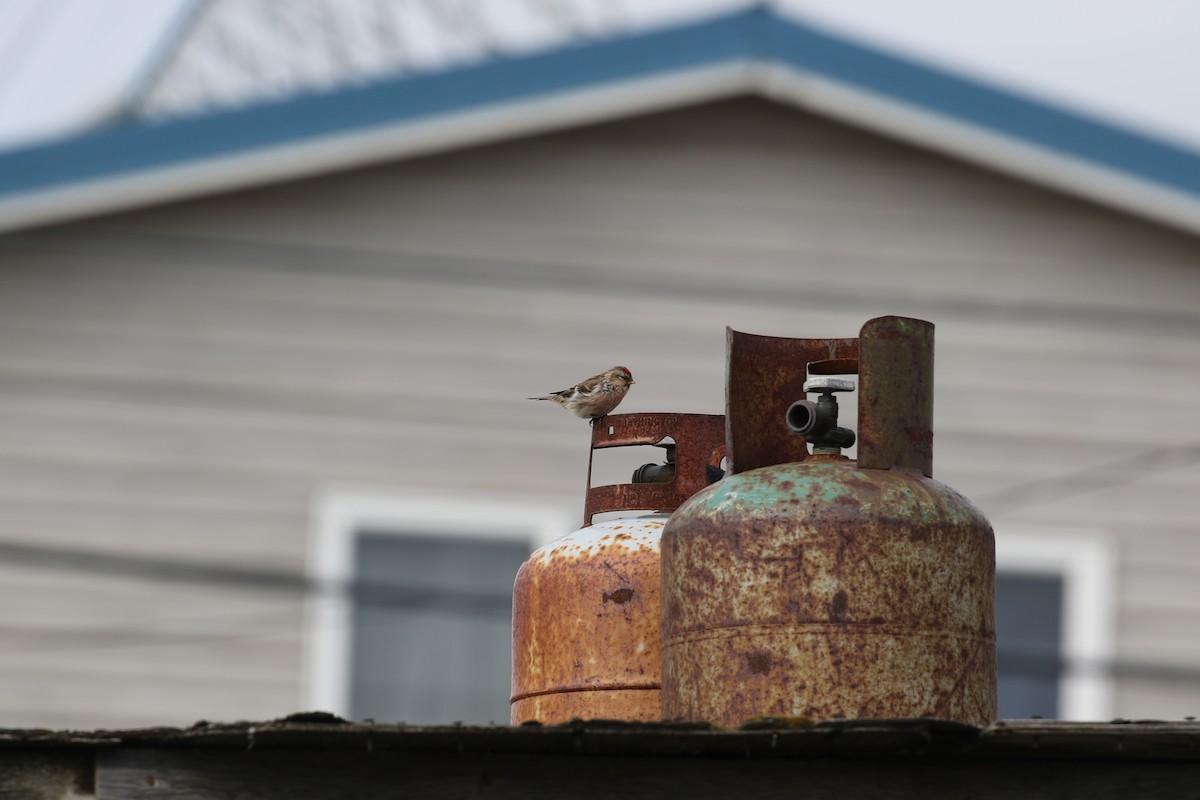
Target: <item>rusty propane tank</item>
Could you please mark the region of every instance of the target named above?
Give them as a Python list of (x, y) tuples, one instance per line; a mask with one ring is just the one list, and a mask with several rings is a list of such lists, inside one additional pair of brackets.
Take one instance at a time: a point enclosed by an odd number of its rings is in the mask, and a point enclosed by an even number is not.
[[(613, 415), (599, 419), (592, 429), (591, 449), (638, 445), (662, 445), (668, 450), (665, 464), (648, 464), (636, 470), (632, 483), (592, 487), (590, 461), (583, 527), (535, 551), (519, 570), (513, 592), (513, 653), (511, 720), (514, 725), (533, 720), (551, 725), (574, 718), (595, 719), (658, 720), (661, 712), (661, 684), (659, 539), (668, 514), (720, 474), (717, 468), (724, 452), (724, 418), (719, 415), (649, 413)], [(598, 513), (639, 510), (642, 515), (592, 522)]]
[[(666, 524), (661, 543), (663, 594), (663, 716), (733, 726), (759, 715), (821, 719), (929, 716), (983, 726), (994, 720), (996, 705), (994, 614), (994, 539), (989, 523), (968, 499), (932, 479), (932, 324), (918, 320), (886, 316), (867, 322), (858, 339), (807, 340), (752, 336), (730, 331), (727, 385), (728, 476), (683, 503)], [(852, 382), (827, 376), (858, 373), (858, 461), (838, 454), (854, 440), (854, 433), (837, 425), (835, 392), (852, 388)], [(817, 402), (800, 401), (807, 390), (821, 393)]]

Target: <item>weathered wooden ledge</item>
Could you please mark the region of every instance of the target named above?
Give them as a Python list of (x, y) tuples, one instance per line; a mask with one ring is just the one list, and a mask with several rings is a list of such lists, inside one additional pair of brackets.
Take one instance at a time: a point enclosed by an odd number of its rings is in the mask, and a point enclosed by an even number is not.
[(523, 797), (777, 797), (898, 798), (1180, 797), (1200, 795), (1200, 722), (1124, 721), (1085, 723), (1035, 720), (1002, 721), (984, 729), (929, 719), (814, 722), (764, 719), (733, 730), (681, 723), (574, 722), (557, 726), (420, 726), (347, 722), (325, 714), (303, 714), (275, 721), (109, 731), (0, 730), (0, 798), (192, 798)]

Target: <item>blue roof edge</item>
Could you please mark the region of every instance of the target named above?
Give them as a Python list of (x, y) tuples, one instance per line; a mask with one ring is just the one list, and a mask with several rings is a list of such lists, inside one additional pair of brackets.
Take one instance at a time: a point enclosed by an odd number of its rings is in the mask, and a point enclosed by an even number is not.
[(165, 122), (128, 122), (72, 138), (0, 154), (0, 199), (16, 200), (20, 195), (285, 145), (381, 126), (412, 122), (457, 112), (740, 60), (779, 64), (814, 74), (930, 112), (1200, 198), (1200, 154), (1175, 145), (855, 43), (759, 8), (619, 39), (580, 44), (545, 53), (507, 58), (439, 73), (386, 80), (364, 86)]
[(1200, 154), (1156, 138), (976, 81), (858, 45), (802, 25), (780, 20), (769, 26), (769, 58), (985, 130), (1200, 196)]
[(363, 86), (298, 97), (274, 103), (161, 122), (129, 122), (73, 138), (0, 155), (0, 198), (20, 193), (282, 145), (384, 125), (413, 122), (450, 113), (752, 56), (754, 31), (762, 22), (761, 14), (752, 11), (625, 38), (578, 45), (535, 55), (516, 57), (426, 75), (392, 79)]

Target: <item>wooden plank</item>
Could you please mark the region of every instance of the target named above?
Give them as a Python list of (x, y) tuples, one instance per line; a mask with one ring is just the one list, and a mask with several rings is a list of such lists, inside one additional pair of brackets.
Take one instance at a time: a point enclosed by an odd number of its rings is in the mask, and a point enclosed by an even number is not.
[(0, 800), (84, 800), (94, 797), (94, 760), (90, 750), (70, 750), (18, 749), (0, 751)]
[(168, 798), (172, 800), (214, 800), (227, 797), (302, 800), (373, 797), (494, 798), (660, 798), (797, 797), (844, 800), (885, 796), (926, 800), (930, 797), (1017, 798), (1036, 800), (1043, 798), (1172, 798), (1188, 796), (1200, 777), (1200, 763), (1180, 763), (1035, 760), (1013, 762), (966, 759), (821, 759), (800, 761), (777, 759), (598, 756), (538, 756), (525, 754), (364, 752), (254, 750), (120, 749), (97, 752), (97, 798)]
[(978, 750), (994, 757), (1050, 758), (1060, 761), (1079, 759), (1093, 762), (1105, 759), (1116, 759), (1136, 761), (1181, 759), (1195, 762), (1198, 754), (1197, 739), (1200, 735), (1200, 724), (1193, 722), (1142, 720), (1115, 722), (1061, 722), (1046, 720), (1002, 720), (982, 731)]

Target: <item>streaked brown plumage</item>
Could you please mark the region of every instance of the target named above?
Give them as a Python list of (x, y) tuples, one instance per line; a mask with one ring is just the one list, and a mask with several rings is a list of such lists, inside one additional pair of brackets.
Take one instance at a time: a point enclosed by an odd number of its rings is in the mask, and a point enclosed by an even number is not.
[(527, 398), (534, 400), (548, 400), (561, 406), (576, 416), (587, 419), (596, 419), (604, 416), (614, 410), (624, 398), (630, 386), (635, 383), (629, 370), (622, 366), (617, 366), (589, 378), (572, 387), (543, 396)]

